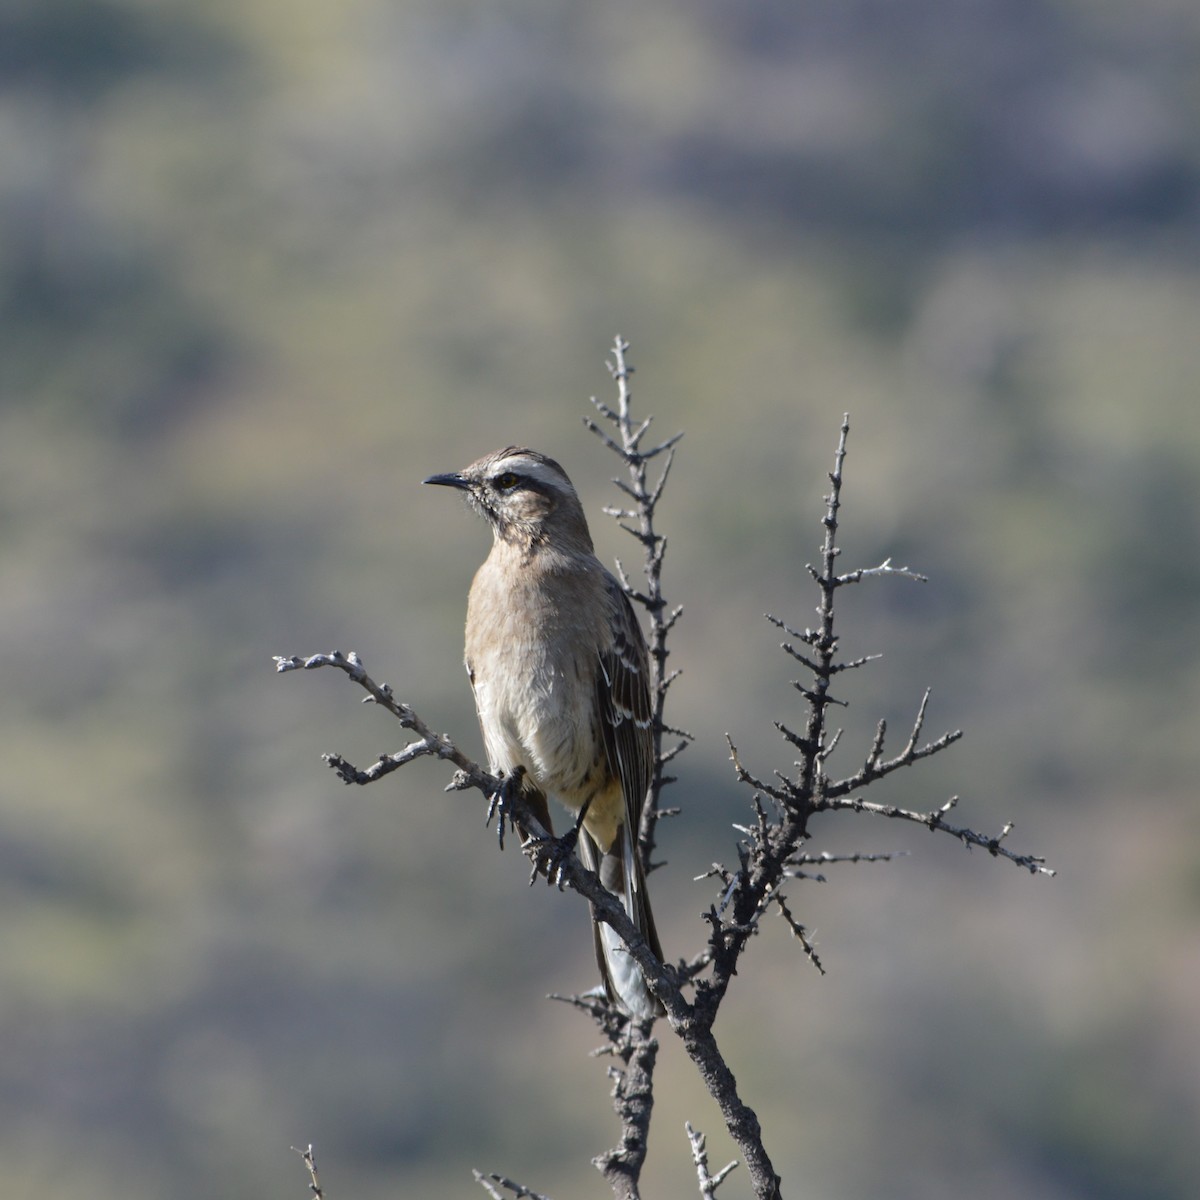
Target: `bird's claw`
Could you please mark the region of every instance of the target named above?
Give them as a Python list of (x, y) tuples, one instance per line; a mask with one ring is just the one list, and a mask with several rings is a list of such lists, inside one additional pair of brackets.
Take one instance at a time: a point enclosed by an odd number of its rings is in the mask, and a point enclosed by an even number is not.
[(485, 820), (485, 826), (489, 824), (494, 816), (498, 813), (497, 833), (499, 848), (503, 851), (506, 822), (516, 828), (511, 802), (512, 797), (521, 790), (526, 772), (524, 766), (518, 766), (504, 776), (501, 788), (492, 794), (490, 800)]
[(530, 882), (531, 887), (539, 874), (544, 874), (549, 884), (563, 890), (566, 865), (575, 852), (579, 834), (578, 827), (574, 827), (560, 837), (531, 838), (524, 843), (522, 849), (530, 856), (532, 867)]

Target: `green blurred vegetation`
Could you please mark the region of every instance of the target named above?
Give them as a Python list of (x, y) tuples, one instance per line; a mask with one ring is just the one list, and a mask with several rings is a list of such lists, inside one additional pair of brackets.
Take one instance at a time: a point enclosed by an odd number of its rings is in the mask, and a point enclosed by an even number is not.
[[(789, 762), (769, 723), (796, 711), (765, 609), (803, 625), (814, 603), (802, 566), (819, 544), (820, 499), (842, 412), (853, 416), (843, 537), (847, 565), (907, 561), (929, 584), (878, 583), (845, 598), (846, 647), (887, 657), (852, 682), (843, 762), (851, 763), (880, 715), (901, 735), (928, 683), (931, 727), (965, 726), (964, 746), (890, 785), (889, 799), (920, 807), (962, 792), (962, 817), (1049, 856), (1061, 876), (1049, 884), (911, 832), (831, 822), (819, 848), (911, 850), (893, 865), (851, 868), (793, 897), (831, 973), (819, 980), (776, 930), (756, 947), (721, 1030), (791, 1192), (819, 1196), (1181, 1200), (1194, 1194), (1200, 1093), (1200, 810), (1196, 804), (1200, 546), (1200, 98), (1195, 75), (1200, 18), (1193, 4), (1024, 0), (580, 6), (392, 2), (11, 0), (0, 17), (0, 738), (0, 1161), (9, 1196), (88, 1200), (301, 1194), (306, 1180), (288, 1145), (314, 1142), (329, 1196), (473, 1193), (468, 1168), (501, 1169), (563, 1200), (604, 1194), (587, 1160), (613, 1140), (604, 1077), (580, 1022), (539, 997), (592, 982), (581, 906), (525, 886), (521, 860), (494, 852), (474, 800), (441, 796), (446, 773), (424, 764), (367, 792), (346, 793), (319, 762), (326, 749), (367, 761), (399, 736), (339, 679), (272, 675), (270, 654), (354, 648), (432, 722), (478, 748), (459, 657), (462, 606), (486, 533), (417, 482), (512, 440), (554, 452), (581, 486), (604, 554), (637, 557), (599, 514), (615, 465), (580, 427), (615, 332), (632, 338), (637, 401), (663, 434), (688, 431), (660, 517), (670, 537), (669, 598), (684, 602), (675, 721), (694, 732), (654, 893), (668, 950), (694, 952), (709, 891), (691, 877), (723, 857), (745, 808), (724, 758), (724, 729), (762, 771)], [(647, 1195), (692, 1196), (683, 1119), (707, 1131), (715, 1164), (732, 1155), (682, 1055), (665, 1044)]]

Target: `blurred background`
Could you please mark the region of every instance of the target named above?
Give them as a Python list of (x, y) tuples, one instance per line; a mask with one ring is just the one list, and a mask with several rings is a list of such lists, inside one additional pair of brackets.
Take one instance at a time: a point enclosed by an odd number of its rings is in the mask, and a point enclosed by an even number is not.
[[(522, 858), (497, 852), (477, 795), (443, 795), (447, 770), (422, 763), (370, 789), (347, 791), (319, 760), (329, 750), (365, 764), (404, 739), (339, 673), (275, 676), (270, 655), (354, 649), (431, 723), (481, 753), (460, 651), (465, 594), (488, 535), (453, 499), (418, 482), (512, 441), (559, 457), (583, 493), (601, 555), (637, 566), (637, 547), (601, 514), (618, 464), (580, 423), (613, 389), (603, 362), (616, 333), (631, 339), (636, 404), (661, 436), (687, 430), (659, 518), (670, 539), (666, 594), (686, 609), (675, 639), (674, 721), (697, 735), (681, 766), (652, 889), (668, 953), (699, 950), (714, 858), (729, 862), (750, 795), (733, 783), (724, 731), (760, 776), (791, 765), (770, 721), (796, 719), (795, 671), (762, 613), (808, 623), (823, 494), (843, 411), (852, 414), (842, 534), (845, 566), (906, 563), (930, 576), (853, 588), (840, 608), (845, 651), (886, 657), (843, 683), (846, 730), (834, 769), (855, 769), (881, 716), (899, 748), (927, 685), (929, 734), (963, 726), (963, 743), (870, 796), (922, 809), (961, 794), (960, 820), (1051, 860), (1049, 881), (922, 831), (856, 817), (822, 821), (811, 850), (904, 852), (893, 863), (837, 867), (791, 894), (829, 973), (821, 978), (773, 921), (753, 947), (717, 1029), (791, 1197), (1178, 1200), (1195, 1195), (1200, 1087), (1200, 669), (1200, 419), (1200, 11), (1191, 0), (961, 0), (555, 4), (537, 1), (9, 0), (0, 14), (0, 1035), (0, 1165), (10, 1198), (303, 1197), (308, 1179), (289, 1146), (314, 1142), (330, 1200), (479, 1193), (469, 1169), (500, 1170), (560, 1200), (606, 1195), (589, 1159), (616, 1140), (604, 1070), (590, 1025), (542, 996), (594, 982), (586, 913), (575, 898), (528, 887)], [(664, 1031), (646, 1196), (695, 1195), (683, 1121), (708, 1132), (714, 1168), (735, 1154), (689, 1065)]]

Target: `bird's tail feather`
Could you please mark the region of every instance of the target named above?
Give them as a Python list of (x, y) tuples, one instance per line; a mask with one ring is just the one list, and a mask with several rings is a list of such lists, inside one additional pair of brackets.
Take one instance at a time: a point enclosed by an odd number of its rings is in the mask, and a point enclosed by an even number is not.
[[(655, 955), (661, 960), (662, 952), (646, 892), (644, 876), (631, 846), (620, 853), (612, 852), (602, 853), (586, 831), (580, 830), (579, 848), (584, 864), (597, 873), (606, 889), (621, 900), (630, 918)], [(596, 956), (608, 997), (632, 1017), (641, 1020), (663, 1015), (663, 1007), (649, 989), (642, 969), (616, 933), (607, 923), (594, 921), (593, 926)], [(618, 842), (629, 842), (622, 831)]]

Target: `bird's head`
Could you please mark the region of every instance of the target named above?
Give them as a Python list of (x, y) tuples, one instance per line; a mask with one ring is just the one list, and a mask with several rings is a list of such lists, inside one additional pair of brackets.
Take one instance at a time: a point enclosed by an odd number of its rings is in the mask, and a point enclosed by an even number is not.
[(459, 472), (430, 476), (423, 483), (453, 487), (462, 491), (470, 503), (490, 524), (497, 540), (528, 546), (545, 543), (563, 546), (573, 545), (591, 551), (591, 541), (582, 507), (574, 488), (564, 470), (554, 459), (532, 450), (511, 446), (486, 455)]

